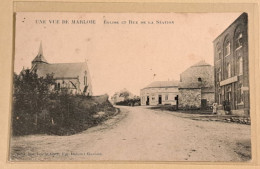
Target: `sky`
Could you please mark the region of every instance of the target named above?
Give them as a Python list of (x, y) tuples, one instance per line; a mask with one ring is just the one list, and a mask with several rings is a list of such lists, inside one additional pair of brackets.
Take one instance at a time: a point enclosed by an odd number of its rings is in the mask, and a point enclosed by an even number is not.
[(213, 66), (213, 40), (227, 28), (242, 13), (116, 13), (43, 13), (26, 13), (22, 12), (16, 14), (15, 47), (14, 71), (18, 74), (23, 68), (31, 68), (31, 62), (38, 53), (40, 43), (42, 40), (43, 54), (46, 60), (50, 63), (84, 62), (86, 60), (90, 71), (94, 95), (109, 94), (110, 97), (116, 92), (125, 88), (136, 95), (140, 95), (140, 90), (152, 82), (156, 81), (179, 80), (180, 73), (199, 61), (204, 60)]

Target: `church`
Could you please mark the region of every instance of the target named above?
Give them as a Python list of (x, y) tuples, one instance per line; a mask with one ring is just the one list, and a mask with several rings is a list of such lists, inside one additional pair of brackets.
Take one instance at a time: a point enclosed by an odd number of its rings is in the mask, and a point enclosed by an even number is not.
[(53, 74), (56, 83), (51, 89), (51, 90), (60, 91), (66, 90), (69, 94), (75, 94), (92, 95), (92, 88), (90, 75), (87, 64), (86, 62), (72, 63), (48, 63), (43, 54), (42, 43), (40, 43), (39, 51), (38, 52), (37, 56), (33, 59), (31, 67), (31, 71), (35, 71), (37, 73), (38, 77), (44, 77), (48, 74)]

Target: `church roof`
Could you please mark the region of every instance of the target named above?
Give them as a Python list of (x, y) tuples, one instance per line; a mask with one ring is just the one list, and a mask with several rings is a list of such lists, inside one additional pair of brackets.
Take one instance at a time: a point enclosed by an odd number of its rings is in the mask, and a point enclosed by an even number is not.
[(42, 42), (40, 44), (39, 50), (37, 55), (32, 62), (43, 62), (48, 63), (46, 59), (45, 59), (43, 55)]
[(82, 71), (85, 70), (85, 66), (86, 66), (85, 62), (81, 62), (79, 63), (65, 63), (47, 64), (41, 64), (37, 65), (37, 75), (41, 77), (46, 76), (46, 74), (50, 74), (54, 73), (54, 78), (74, 78), (82, 74)]
[(178, 87), (179, 82), (174, 80), (172, 81), (157, 81), (153, 82), (144, 88), (156, 88), (171, 87)]

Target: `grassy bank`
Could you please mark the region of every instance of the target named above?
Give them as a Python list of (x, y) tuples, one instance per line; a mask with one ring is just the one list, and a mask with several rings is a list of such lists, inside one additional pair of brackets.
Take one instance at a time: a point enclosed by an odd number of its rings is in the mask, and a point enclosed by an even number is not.
[(15, 135), (42, 134), (67, 135), (69, 135), (77, 133), (87, 129), (88, 128), (97, 125), (103, 121), (114, 115), (118, 111), (111, 104), (108, 100), (108, 95), (96, 96), (85, 96), (63, 95), (53, 94), (46, 100), (42, 109), (40, 110), (34, 109), (36, 110), (30, 109), (30, 106), (23, 105), (28, 109), (23, 109), (20, 107), (13, 110), (12, 127), (12, 134)]

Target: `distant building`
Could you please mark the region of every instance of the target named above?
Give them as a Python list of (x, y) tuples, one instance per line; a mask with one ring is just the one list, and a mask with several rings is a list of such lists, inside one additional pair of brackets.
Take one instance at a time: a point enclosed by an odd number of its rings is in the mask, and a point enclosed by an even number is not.
[(90, 75), (86, 62), (78, 63), (48, 63), (43, 54), (42, 43), (40, 45), (39, 51), (37, 55), (32, 62), (32, 64), (31, 71), (35, 71), (39, 77), (43, 77), (47, 74), (53, 74), (56, 83), (55, 86), (53, 86), (52, 90), (62, 91), (63, 90), (67, 90), (69, 93), (74, 94), (79, 94), (92, 95), (92, 87), (91, 82)]
[(214, 102), (214, 67), (204, 61), (200, 61), (187, 69), (180, 75), (179, 94), (179, 108), (193, 109), (197, 109), (198, 108), (203, 109), (207, 108), (213, 104)]
[(141, 101), (141, 105), (176, 105), (176, 101), (175, 98), (178, 94), (178, 81), (156, 81), (154, 82), (142, 89), (141, 88), (140, 95)]
[(219, 105), (218, 109), (223, 111), (224, 110), (230, 110), (232, 114), (238, 114), (249, 115), (249, 109), (250, 105), (249, 98), (249, 82), (248, 43), (248, 17), (246, 13), (243, 13), (223, 32), (213, 41), (214, 45), (214, 58), (215, 74), (215, 100)]

